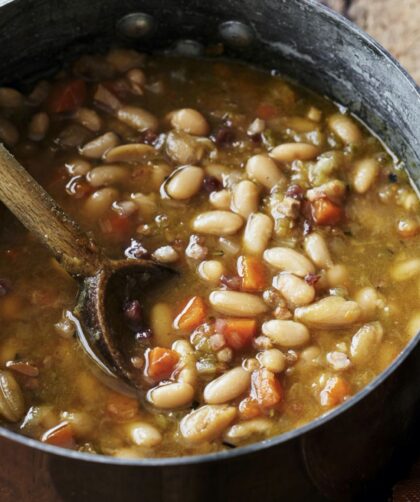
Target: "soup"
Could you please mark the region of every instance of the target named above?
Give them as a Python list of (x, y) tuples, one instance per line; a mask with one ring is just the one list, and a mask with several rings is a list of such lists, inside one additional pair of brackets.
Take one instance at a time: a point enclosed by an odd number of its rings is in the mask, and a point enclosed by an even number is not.
[(146, 56), (130, 50), (115, 49), (104, 55), (85, 55), (50, 79), (40, 81), (25, 95), (12, 88), (0, 88), (0, 137), (22, 164), (111, 257), (148, 258), (179, 271), (175, 279), (152, 288), (142, 300), (131, 298), (121, 306), (127, 324), (120, 336), (141, 385), (136, 396), (109, 387), (78, 340), (72, 312), (79, 287), (47, 250), (2, 207), (0, 229), (0, 416), (3, 426), (47, 443), (81, 451), (133, 458), (200, 454), (232, 448), (294, 429), (340, 405), (370, 382), (388, 366), (420, 328), (419, 201), (400, 163), (361, 123), (328, 100), (289, 83), (277, 75), (224, 60), (200, 60), (164, 55)]

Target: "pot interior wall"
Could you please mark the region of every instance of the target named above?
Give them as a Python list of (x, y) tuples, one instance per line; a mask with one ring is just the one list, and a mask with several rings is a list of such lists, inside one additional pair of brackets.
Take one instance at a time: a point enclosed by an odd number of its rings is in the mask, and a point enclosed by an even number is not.
[[(118, 40), (142, 50), (155, 50), (169, 47), (180, 40), (191, 39), (207, 44), (221, 41), (220, 24), (230, 20), (241, 21), (247, 25), (251, 38), (250, 44), (228, 49), (227, 55), (249, 61), (256, 65), (274, 68), (318, 92), (326, 95), (345, 106), (367, 123), (406, 164), (416, 185), (420, 187), (420, 171), (414, 167), (420, 165), (420, 96), (414, 84), (375, 44), (369, 41), (349, 24), (345, 25), (337, 21), (337, 17), (310, 0), (229, 0), (206, 2), (197, 0), (100, 0), (61, 2), (50, 0), (14, 0), (1, 8), (0, 25), (0, 83), (15, 83), (43, 71), (57, 69), (65, 59), (74, 57), (80, 52), (103, 50)], [(154, 30), (148, 36), (134, 40), (123, 40), (115, 26), (123, 16), (133, 12), (143, 12), (152, 15)]]

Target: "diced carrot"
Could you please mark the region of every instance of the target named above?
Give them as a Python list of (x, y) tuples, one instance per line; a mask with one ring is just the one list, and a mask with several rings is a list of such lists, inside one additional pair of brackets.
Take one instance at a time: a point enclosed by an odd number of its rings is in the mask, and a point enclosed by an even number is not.
[(242, 290), (250, 292), (255, 292), (262, 291), (267, 285), (267, 269), (262, 261), (255, 257), (243, 256), (238, 258), (237, 267), (238, 273), (242, 280)]
[(237, 350), (241, 350), (249, 346), (257, 331), (257, 322), (255, 319), (247, 318), (227, 318), (223, 319), (217, 319), (215, 325), (216, 331), (224, 335), (227, 345), (233, 349)]
[(86, 83), (80, 79), (75, 79), (64, 83), (60, 81), (54, 85), (49, 95), (47, 104), (50, 112), (55, 113), (71, 112), (75, 110), (83, 104), (87, 96)]
[(169, 378), (179, 360), (179, 354), (173, 350), (161, 347), (156, 347), (146, 352), (146, 368), (145, 370), (147, 375), (154, 380), (159, 381)]
[(334, 225), (339, 223), (342, 219), (343, 215), (343, 211), (341, 207), (337, 205), (332, 202), (327, 198), (321, 198), (314, 200), (311, 204), (311, 209), (312, 217), (315, 223), (321, 225)]
[(256, 114), (258, 118), (265, 120), (269, 120), (277, 116), (278, 114), (278, 110), (276, 106), (266, 103), (260, 103), (256, 110)]
[(176, 317), (173, 323), (175, 328), (184, 331), (191, 331), (204, 322), (206, 316), (207, 310), (206, 306), (203, 299), (199, 296), (195, 296), (189, 299), (188, 299), (179, 313)]
[(139, 406), (137, 400), (133, 398), (120, 394), (116, 392), (112, 392), (107, 400), (106, 407), (106, 412), (115, 420), (124, 422), (133, 419), (137, 415)]
[(239, 412), (241, 420), (247, 420), (258, 417), (262, 414), (261, 409), (256, 400), (250, 397), (243, 399), (239, 404)]
[(72, 426), (67, 422), (62, 422), (56, 426), (46, 431), (41, 437), (41, 441), (47, 443), (51, 445), (58, 446), (65, 448), (73, 448), (75, 445), (75, 443)]
[(328, 379), (324, 388), (320, 393), (320, 401), (322, 406), (333, 407), (339, 404), (344, 400), (346, 396), (349, 396), (351, 391), (349, 383), (342, 377), (339, 376), (335, 376)]
[(273, 372), (270, 371), (263, 367), (262, 369), (256, 370), (252, 373), (251, 384), (251, 395), (258, 403), (260, 407), (264, 409), (273, 407), (281, 401), (283, 395), (283, 391), (280, 383)]

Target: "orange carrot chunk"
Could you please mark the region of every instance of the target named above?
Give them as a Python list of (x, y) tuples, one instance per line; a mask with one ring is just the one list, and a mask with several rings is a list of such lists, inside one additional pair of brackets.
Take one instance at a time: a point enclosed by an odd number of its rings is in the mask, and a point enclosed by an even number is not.
[(217, 319), (215, 325), (216, 331), (224, 335), (227, 345), (233, 349), (237, 350), (241, 350), (249, 346), (257, 331), (257, 322), (255, 319), (245, 318), (227, 318), (223, 319)]
[(324, 388), (320, 393), (320, 401), (322, 406), (333, 407), (343, 402), (346, 397), (349, 396), (351, 391), (349, 383), (342, 377), (338, 376), (335, 376), (328, 379)]
[(47, 443), (51, 445), (58, 446), (65, 448), (73, 448), (75, 445), (75, 443), (72, 426), (67, 422), (62, 422), (56, 426), (46, 431), (41, 437), (41, 441)]
[(247, 420), (258, 417), (262, 414), (261, 409), (257, 401), (250, 397), (243, 399), (239, 404), (239, 415), (242, 420)]
[(311, 209), (312, 217), (315, 223), (319, 225), (334, 225), (339, 223), (342, 219), (343, 215), (343, 211), (341, 207), (337, 205), (332, 202), (327, 198), (319, 198), (321, 199), (314, 200), (311, 204)]
[(178, 353), (170, 349), (160, 347), (156, 347), (146, 352), (146, 374), (154, 380), (158, 381), (169, 378), (179, 360), (179, 356)]
[(75, 79), (65, 83), (59, 82), (53, 87), (48, 98), (48, 108), (50, 112), (55, 113), (72, 112), (82, 105), (87, 96), (86, 83), (80, 79)]
[(191, 331), (204, 322), (206, 316), (207, 310), (206, 306), (203, 300), (200, 296), (194, 296), (187, 301), (185, 305), (180, 312), (176, 317), (173, 323), (175, 329), (178, 329), (184, 331)]
[(265, 409), (270, 408), (278, 404), (281, 400), (283, 396), (283, 391), (280, 383), (273, 372), (270, 371), (263, 367), (262, 369), (256, 370), (252, 373), (251, 382), (251, 397), (256, 400), (261, 408)]
[(242, 290), (250, 292), (256, 292), (264, 290), (267, 285), (267, 269), (262, 261), (255, 257), (240, 256), (238, 260), (237, 265), (238, 274), (242, 279)]

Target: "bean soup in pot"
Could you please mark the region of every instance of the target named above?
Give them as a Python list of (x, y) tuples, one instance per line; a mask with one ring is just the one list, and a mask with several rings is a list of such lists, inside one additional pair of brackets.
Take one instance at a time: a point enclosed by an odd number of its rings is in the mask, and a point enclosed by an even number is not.
[(0, 207), (0, 424), (42, 442), (87, 452), (134, 458), (202, 454), (236, 447), (292, 430), (342, 404), (383, 371), (420, 329), (420, 220), (419, 201), (400, 162), (359, 121), (326, 99), (284, 80), (280, 76), (235, 62), (140, 54), (132, 50), (114, 49), (105, 55), (85, 55), (48, 80), (41, 80), (26, 94), (9, 87), (0, 87), (0, 138), (28, 171), (112, 257), (149, 258), (178, 270), (177, 278), (152, 290), (143, 301), (130, 298), (121, 307), (128, 325), (121, 335), (142, 388), (135, 397), (109, 387), (79, 342), (72, 316), (79, 286), (49, 253), (4, 207)]

